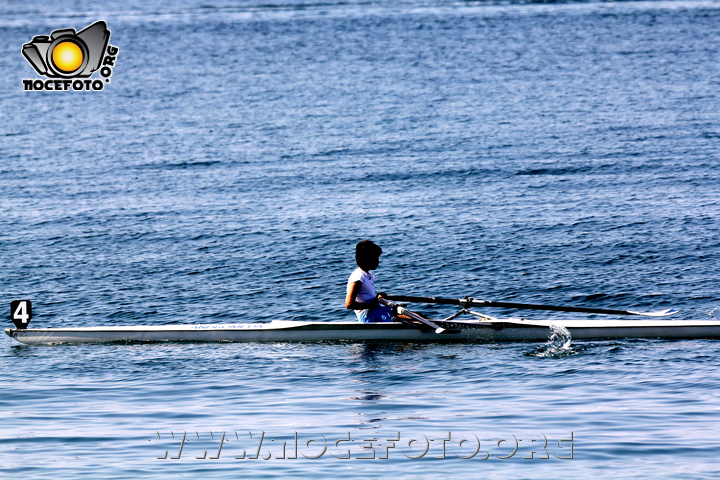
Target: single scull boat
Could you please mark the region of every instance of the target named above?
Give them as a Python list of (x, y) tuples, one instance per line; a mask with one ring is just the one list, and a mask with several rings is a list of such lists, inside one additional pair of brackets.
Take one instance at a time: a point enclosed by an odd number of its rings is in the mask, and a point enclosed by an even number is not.
[(436, 322), (453, 332), (438, 334), (431, 328), (423, 329), (403, 323), (311, 322), (275, 320), (267, 323), (136, 326), (11, 329), (4, 329), (7, 335), (23, 343), (33, 345), (70, 343), (149, 342), (308, 342), (331, 341), (371, 342), (378, 341), (423, 342), (489, 342), (546, 341), (554, 328), (562, 327), (568, 330), (572, 339), (660, 338), (669, 339), (720, 338), (720, 321), (670, 320), (503, 320)]
[[(382, 323), (293, 321), (278, 320), (262, 323), (210, 324), (49, 328), (7, 328), (4, 333), (20, 342), (32, 345), (76, 343), (196, 342), (311, 342), (334, 341), (361, 342), (475, 342), (482, 343), (536, 341), (547, 341), (550, 335), (559, 331), (575, 339), (606, 339), (639, 338), (684, 339), (720, 338), (720, 321), (690, 320), (548, 320), (498, 319), (467, 310), (468, 306), (500, 306), (491, 302), (469, 299), (453, 300), (428, 297), (388, 297), (394, 299), (409, 298), (413, 301), (461, 305), (464, 309), (444, 320), (430, 320), (382, 298), (381, 303), (391, 306), (406, 318), (402, 321)], [(675, 312), (671, 310), (651, 313), (594, 310), (598, 313), (608, 312), (634, 315), (659, 316)], [(557, 307), (522, 304), (537, 309), (571, 309), (576, 307)], [(481, 318), (470, 320), (455, 320), (463, 312)], [(588, 308), (578, 307), (583, 312)]]

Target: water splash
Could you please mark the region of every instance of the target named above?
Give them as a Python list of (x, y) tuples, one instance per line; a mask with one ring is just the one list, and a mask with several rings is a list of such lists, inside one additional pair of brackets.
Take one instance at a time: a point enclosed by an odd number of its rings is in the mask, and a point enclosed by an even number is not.
[(554, 349), (559, 350), (566, 350), (570, 349), (570, 344), (572, 339), (570, 331), (566, 328), (562, 326), (558, 325), (550, 325), (550, 331), (551, 333), (548, 340), (548, 344)]
[(572, 336), (568, 329), (562, 326), (556, 325), (549, 325), (550, 332), (547, 343), (537, 347), (526, 353), (527, 356), (540, 357), (561, 357), (571, 355), (577, 353), (571, 346)]

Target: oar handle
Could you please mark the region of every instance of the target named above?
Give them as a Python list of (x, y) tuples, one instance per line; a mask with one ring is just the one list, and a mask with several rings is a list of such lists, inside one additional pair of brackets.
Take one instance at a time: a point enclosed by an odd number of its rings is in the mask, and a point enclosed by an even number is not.
[(397, 305), (383, 297), (379, 297), (377, 301), (381, 304), (396, 310), (397, 314), (401, 315), (405, 315), (410, 318), (414, 320), (430, 327), (434, 329), (436, 334), (449, 333), (461, 333), (458, 331), (453, 330), (451, 331), (447, 330), (431, 321), (422, 317), (415, 313), (410, 311), (399, 305)]

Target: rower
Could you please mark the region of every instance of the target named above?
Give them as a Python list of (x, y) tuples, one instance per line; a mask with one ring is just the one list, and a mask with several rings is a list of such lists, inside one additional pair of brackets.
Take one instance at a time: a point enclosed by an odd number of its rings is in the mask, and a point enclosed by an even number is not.
[(382, 253), (382, 248), (369, 240), (363, 240), (356, 245), (356, 261), (358, 268), (352, 272), (348, 280), (345, 307), (354, 310), (359, 321), (367, 323), (388, 322), (393, 322), (391, 309), (378, 303), (378, 299), (382, 296), (376, 293), (374, 283), (376, 278), (371, 272), (379, 267), (379, 258)]

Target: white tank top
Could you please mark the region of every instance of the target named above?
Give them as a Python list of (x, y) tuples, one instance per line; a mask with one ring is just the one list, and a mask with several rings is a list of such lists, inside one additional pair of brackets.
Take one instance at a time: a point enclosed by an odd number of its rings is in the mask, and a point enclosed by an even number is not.
[[(360, 280), (361, 286), (356, 296), (355, 301), (363, 303), (370, 303), (376, 298), (376, 294), (374, 285), (375, 277), (372, 273), (366, 272), (359, 267), (354, 271), (353, 271), (348, 280), (348, 284), (354, 283)], [(355, 310), (356, 313), (359, 319), (366, 310)]]

